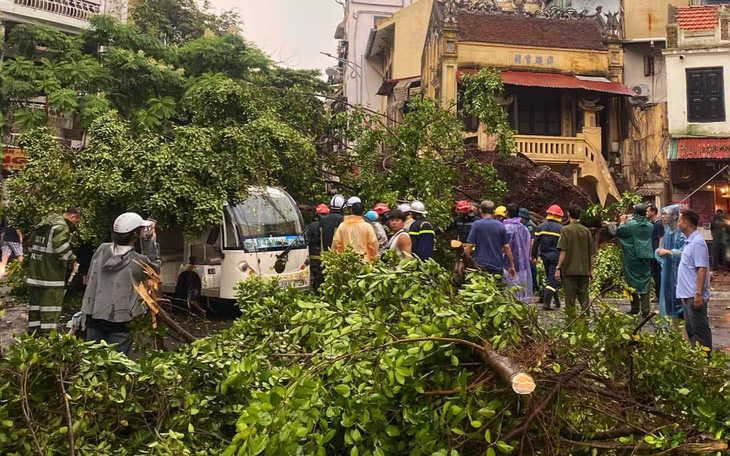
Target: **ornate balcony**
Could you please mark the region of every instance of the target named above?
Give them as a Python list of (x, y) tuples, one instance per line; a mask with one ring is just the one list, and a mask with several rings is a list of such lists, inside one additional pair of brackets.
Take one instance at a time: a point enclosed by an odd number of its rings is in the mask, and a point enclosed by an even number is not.
[(579, 164), (584, 162), (589, 154), (587, 145), (585, 139), (581, 137), (566, 137), (544, 136), (518, 135), (515, 138), (518, 151), (537, 163), (552, 164), (565, 163), (569, 161), (575, 164)]
[(102, 6), (98, 3), (82, 0), (14, 0), (14, 4), (60, 15), (81, 20), (87, 20), (94, 15), (100, 14)]

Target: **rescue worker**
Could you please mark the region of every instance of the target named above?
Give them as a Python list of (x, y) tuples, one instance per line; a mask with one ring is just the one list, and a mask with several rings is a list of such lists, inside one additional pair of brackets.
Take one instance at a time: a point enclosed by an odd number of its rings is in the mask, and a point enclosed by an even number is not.
[(325, 204), (319, 204), (315, 210), (315, 221), (308, 225), (306, 229), (310, 263), (311, 283), (312, 289), (316, 294), (324, 279), (321, 267), (321, 239), (319, 227), (320, 220), (326, 215), (330, 213), (329, 207)]
[[(529, 210), (523, 207), (519, 209), (519, 216), (522, 220), (522, 224), (527, 228), (530, 234), (531, 238), (530, 252), (531, 252), (534, 244), (536, 230), (537, 228), (535, 224), (531, 221), (530, 214)], [(539, 285), (537, 275), (537, 267), (535, 261), (530, 261), (530, 265), (532, 280), (532, 284), (533, 296), (539, 296)]]
[(504, 206), (498, 206), (494, 211), (494, 219), (500, 222), (504, 221), (507, 216), (507, 208)]
[(419, 201), (415, 200), (409, 204), (414, 220), (408, 231), (412, 241), (412, 253), (421, 260), (426, 261), (432, 257), (434, 249), (435, 230), (432, 224), (424, 217), (427, 213), (424, 204)]
[(331, 199), (329, 208), (331, 212), (319, 220), (320, 254), (331, 250), (331, 248), (335, 232), (344, 219), (342, 214), (342, 210), (346, 202), (344, 197), (340, 194), (336, 194)]
[(348, 209), (348, 213), (351, 214), (351, 210), (352, 206), (356, 203), (360, 203), (362, 202), (360, 198), (356, 196), (352, 196), (347, 200), (346, 205)]
[(551, 310), (551, 302), (554, 298), (556, 309), (561, 306), (558, 296), (558, 289), (559, 285), (556, 279), (555, 274), (559, 258), (558, 243), (560, 239), (562, 228), (561, 221), (564, 215), (562, 209), (557, 205), (551, 205), (547, 211), (547, 220), (539, 225), (535, 233), (535, 238), (532, 250), (532, 260), (534, 264), (539, 257), (542, 261), (546, 276), (546, 285), (542, 298), (543, 308), (546, 310)]
[(388, 221), (389, 217), (390, 209), (386, 203), (380, 202), (374, 206), (372, 210), (378, 214), (379, 220), (382, 226), (384, 227), (386, 234), (390, 233), (390, 229)]
[(351, 208), (351, 215), (346, 217), (335, 233), (331, 249), (334, 253), (342, 253), (349, 247), (362, 256), (365, 262), (369, 263), (378, 257), (378, 242), (375, 231), (371, 225), (364, 220), (364, 205), (360, 202), (355, 202)]
[(462, 244), (466, 243), (473, 223), (480, 219), (476, 214), (473, 206), (468, 201), (460, 201), (456, 203), (455, 211), (457, 215), (454, 218), (449, 230), (456, 230), (459, 240)]
[(70, 235), (82, 218), (78, 207), (70, 206), (62, 215), (54, 214), (49, 216), (36, 226), (31, 237), (29, 269), (26, 281), (29, 287), (29, 331), (34, 332), (38, 335), (58, 329), (67, 279), (67, 275), (70, 271), (70, 266), (75, 266), (76, 257), (72, 251), (70, 243)]

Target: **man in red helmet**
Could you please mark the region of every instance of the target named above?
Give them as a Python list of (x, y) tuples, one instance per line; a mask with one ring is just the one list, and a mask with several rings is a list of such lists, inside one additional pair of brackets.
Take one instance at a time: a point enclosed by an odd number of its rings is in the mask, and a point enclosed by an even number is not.
[(449, 231), (456, 230), (459, 240), (462, 244), (466, 243), (472, 226), (479, 218), (476, 214), (473, 206), (467, 201), (460, 201), (456, 203), (455, 210), (456, 214), (449, 228)]
[(551, 205), (547, 211), (547, 220), (539, 225), (536, 230), (532, 251), (532, 261), (536, 262), (539, 257), (542, 260), (546, 275), (546, 285), (542, 297), (543, 309), (547, 310), (551, 310), (551, 302), (554, 298), (556, 308), (561, 306), (557, 293), (559, 285), (555, 277), (555, 273), (559, 258), (558, 243), (561, 237), (563, 212), (561, 208), (556, 205)]
[(319, 204), (315, 210), (315, 221), (308, 225), (306, 229), (310, 263), (311, 283), (313, 291), (317, 292), (324, 279), (321, 266), (321, 235), (319, 227), (321, 218), (330, 213), (329, 207), (325, 204)]

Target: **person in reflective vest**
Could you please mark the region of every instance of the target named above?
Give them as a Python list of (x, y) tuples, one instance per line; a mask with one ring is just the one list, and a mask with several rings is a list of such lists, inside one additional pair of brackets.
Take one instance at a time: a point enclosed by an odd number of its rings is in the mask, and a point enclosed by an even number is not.
[(474, 207), (467, 201), (459, 201), (456, 205), (455, 209), (456, 215), (448, 231), (455, 230), (458, 236), (459, 241), (463, 244), (466, 243), (473, 224), (481, 218), (476, 215)]
[(543, 308), (546, 310), (551, 310), (551, 302), (554, 298), (556, 307), (560, 307), (560, 302), (558, 296), (558, 290), (559, 284), (555, 277), (555, 273), (559, 258), (558, 243), (561, 236), (561, 232), (563, 227), (561, 223), (564, 213), (560, 207), (556, 205), (551, 205), (547, 211), (547, 220), (539, 225), (536, 230), (532, 251), (532, 259), (534, 263), (539, 257), (543, 264), (546, 276), (546, 284), (544, 292), (542, 296)]
[(62, 215), (54, 214), (49, 216), (35, 227), (31, 237), (28, 276), (26, 280), (29, 290), (29, 332), (39, 335), (58, 329), (67, 278), (71, 266), (75, 265), (76, 257), (71, 249), (70, 240), (70, 233), (80, 221), (81, 215), (78, 208), (71, 206)]
[(410, 205), (411, 213), (413, 214), (414, 220), (408, 231), (412, 241), (412, 254), (425, 262), (433, 256), (434, 248), (435, 230), (432, 224), (425, 217), (426, 213), (425, 206), (421, 201), (413, 201)]

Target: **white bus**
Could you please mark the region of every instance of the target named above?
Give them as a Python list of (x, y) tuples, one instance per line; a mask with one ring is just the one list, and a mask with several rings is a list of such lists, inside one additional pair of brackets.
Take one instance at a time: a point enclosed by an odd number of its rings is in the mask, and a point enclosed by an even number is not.
[(309, 289), (309, 265), (307, 245), (303, 235), (304, 226), (301, 214), (295, 202), (288, 193), (278, 188), (266, 187), (250, 187), (247, 199), (238, 203), (224, 205), (222, 223), (195, 239), (188, 239), (178, 230), (161, 231), (158, 235), (162, 265), (163, 290), (187, 302), (189, 306), (200, 298), (235, 299), (236, 284), (253, 276), (276, 278), (281, 286), (292, 286), (302, 289)]

